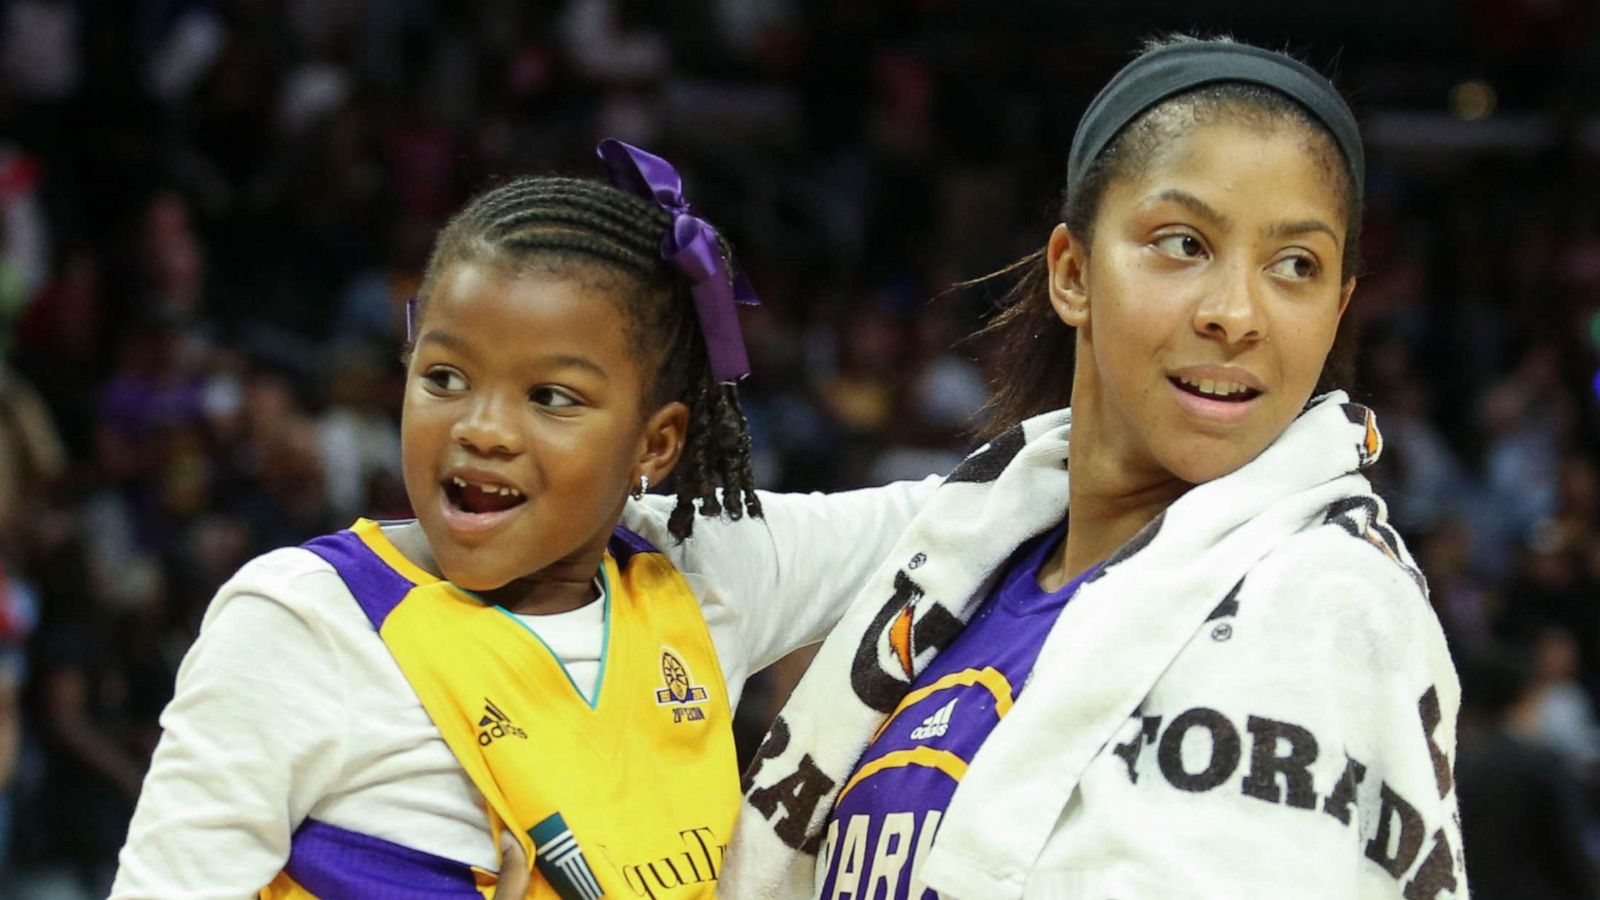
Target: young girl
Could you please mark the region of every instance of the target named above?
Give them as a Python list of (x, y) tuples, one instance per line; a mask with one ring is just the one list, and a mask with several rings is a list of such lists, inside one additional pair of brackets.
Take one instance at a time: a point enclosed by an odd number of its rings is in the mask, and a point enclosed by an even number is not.
[[(911, 485), (825, 497), (759, 495), (752, 490), (744, 426), (731, 383), (746, 372), (725, 248), (712, 227), (690, 214), (670, 164), (611, 140), (599, 148), (617, 187), (566, 178), (519, 179), (475, 199), (439, 236), (416, 303), (402, 420), (403, 471), (415, 521), (372, 522), (253, 560), (221, 589), (184, 664), (122, 857), (114, 897), (488, 897), (507, 841), (536, 868), (528, 897), (712, 897), (739, 800), (730, 717), (746, 676), (823, 633), (931, 488)], [(682, 457), (676, 499), (645, 495)]]
[(1381, 449), (1372, 414), (1336, 390), (1311, 400), (1354, 286), (1364, 158), (1352, 114), (1326, 79), (1286, 56), (1228, 42), (1179, 41), (1154, 47), (1118, 73), (1087, 109), (1070, 150), (1065, 206), (1035, 272), (992, 328), (1004, 348), (996, 410), (1001, 430), (942, 485), (821, 651), (757, 756), (722, 891), (737, 898), (1050, 898), (1465, 897), (1466, 889), (1451, 770), (1459, 687), (1422, 579), (1360, 471)]

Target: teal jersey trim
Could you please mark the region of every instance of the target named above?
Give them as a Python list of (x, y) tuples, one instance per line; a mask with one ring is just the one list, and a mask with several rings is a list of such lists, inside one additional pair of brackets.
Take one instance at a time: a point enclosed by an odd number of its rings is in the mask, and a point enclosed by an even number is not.
[(591, 710), (596, 709), (602, 696), (607, 669), (609, 645), (612, 624), (611, 607), (612, 592), (603, 565), (600, 570), (603, 598), (602, 650), (599, 662), (600, 669), (592, 699), (586, 696), (572, 676), (565, 663), (550, 647), (538, 632), (519, 616), (496, 604), (490, 602), (474, 592), (461, 588), (466, 593), (511, 619), (534, 637), (561, 669), (576, 694)]

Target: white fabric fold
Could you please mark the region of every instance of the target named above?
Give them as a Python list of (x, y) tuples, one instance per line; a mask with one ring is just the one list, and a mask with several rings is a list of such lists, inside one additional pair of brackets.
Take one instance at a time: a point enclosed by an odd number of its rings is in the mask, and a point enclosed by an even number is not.
[[(1399, 604), (1425, 652), (1416, 665), (1395, 667), (1393, 713), (1370, 728), (1381, 742), (1406, 741), (1406, 760), (1388, 767), (1364, 734), (1348, 736), (1295, 704), (1313, 693), (1300, 687), (1251, 694), (1251, 728), (1266, 715), (1315, 722), (1323, 739), (1383, 765), (1382, 785), (1404, 795), (1426, 834), (1455, 856), (1446, 870), (1409, 836), (1400, 843), (1406, 869), (1398, 876), (1367, 859), (1333, 814), (1296, 811), (1280, 825), (1348, 848), (1350, 880), (1322, 887), (1349, 896), (1399, 896), (1403, 887), (1455, 881), (1464, 897), (1452, 792), (1427, 754), (1435, 738), (1452, 754), (1457, 687), (1420, 579), (1405, 548), (1384, 523), (1385, 509), (1358, 469), (1376, 459), (1380, 446), (1371, 412), (1337, 392), (1319, 398), (1261, 455), (1235, 472), (1192, 489), (1125, 545), (1075, 595), (1049, 633), (1024, 693), (977, 752), (946, 813), (919, 877), (946, 898), (993, 900), (1040, 896), (1160, 896), (1182, 884), (1182, 850), (1153, 842), (1148, 855), (1112, 840), (1128, 822), (1097, 825), (1097, 810), (1083, 807), (1085, 779), (1119, 803), (1147, 804), (1151, 815), (1189, 814), (1196, 796), (1208, 798), (1216, 829), (1230, 828), (1230, 816), (1284, 814), (1236, 790), (1190, 795), (1148, 777), (1140, 788), (1134, 765), (1109, 752), (1155, 700), (1157, 730), (1182, 706), (1208, 704), (1201, 685), (1163, 681), (1194, 644), (1227, 597), (1248, 602), (1252, 616), (1294, 587), (1278, 577), (1239, 597), (1239, 587), (1267, 556), (1288, 546), (1331, 546), (1329, 570), (1381, 568), (1378, 604)], [(935, 494), (820, 650), (745, 777), (746, 799), (719, 892), (738, 900), (812, 897), (816, 846), (836, 793), (909, 684), (986, 596), (996, 573), (1020, 543), (1060, 522), (1067, 507), (1069, 411), (1032, 419), (973, 454)], [(1389, 811), (1375, 781), (1363, 787), (1356, 839), (1377, 830)], [(1417, 694), (1435, 687), (1445, 706), (1438, 733), (1417, 724)], [(1319, 790), (1331, 791), (1345, 761), (1328, 746), (1314, 770)], [(1287, 639), (1260, 626), (1247, 629), (1255, 642)], [(1097, 859), (1073, 860), (1073, 847), (1096, 848)], [(1270, 893), (1264, 868), (1248, 883)], [(1304, 897), (1305, 884), (1277, 886)]]

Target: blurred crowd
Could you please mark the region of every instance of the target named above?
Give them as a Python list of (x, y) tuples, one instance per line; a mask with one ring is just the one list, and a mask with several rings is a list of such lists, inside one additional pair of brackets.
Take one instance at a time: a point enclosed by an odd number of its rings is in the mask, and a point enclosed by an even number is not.
[[(765, 488), (834, 490), (949, 469), (968, 446), (988, 392), (980, 345), (960, 340), (982, 324), (1004, 280), (957, 287), (1040, 247), (1053, 223), (1071, 132), (1086, 101), (1153, 27), (1229, 29), (1277, 47), (1303, 48), (1351, 93), (1370, 140), (1364, 277), (1352, 308), (1353, 394), (1377, 409), (1388, 445), (1374, 476), (1423, 567), (1467, 686), (1458, 775), (1475, 896), (1594, 897), (1600, 790), (1600, 401), (1600, 107), (1600, 22), (1582, 0), (1466, 0), (1420, 4), (1378, 34), (1362, 2), (1285, 22), (1246, 0), (1201, 21), (1181, 8), (1146, 17), (1066, 3), (953, 0), (473, 0), (0, 0), (0, 895), (103, 896), (178, 665), (214, 589), (250, 556), (370, 517), (408, 514), (397, 466), (403, 315), (437, 228), (477, 189), (525, 172), (597, 173), (591, 147), (608, 134), (660, 151), (681, 165), (692, 201), (732, 239), (764, 302), (744, 317), (756, 373), (742, 388)], [(743, 721), (758, 735), (774, 697), (756, 684)]]

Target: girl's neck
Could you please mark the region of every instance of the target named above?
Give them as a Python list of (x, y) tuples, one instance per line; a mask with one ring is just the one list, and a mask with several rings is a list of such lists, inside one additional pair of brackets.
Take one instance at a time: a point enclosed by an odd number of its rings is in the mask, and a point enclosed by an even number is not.
[(589, 604), (599, 598), (594, 580), (600, 564), (598, 558), (585, 576), (576, 571), (556, 571), (568, 568), (563, 564), (558, 564), (526, 578), (515, 581), (501, 587), (478, 593), (485, 599), (515, 614), (530, 615), (546, 615), (573, 611)]
[[(492, 589), (472, 593), (514, 614), (529, 615), (547, 615), (577, 610), (598, 598), (594, 582), (600, 567), (604, 549), (603, 543), (598, 552), (582, 552), (558, 561), (533, 574)], [(445, 579), (419, 523), (412, 521), (384, 528), (383, 533), (401, 554), (419, 567), (438, 578)]]

